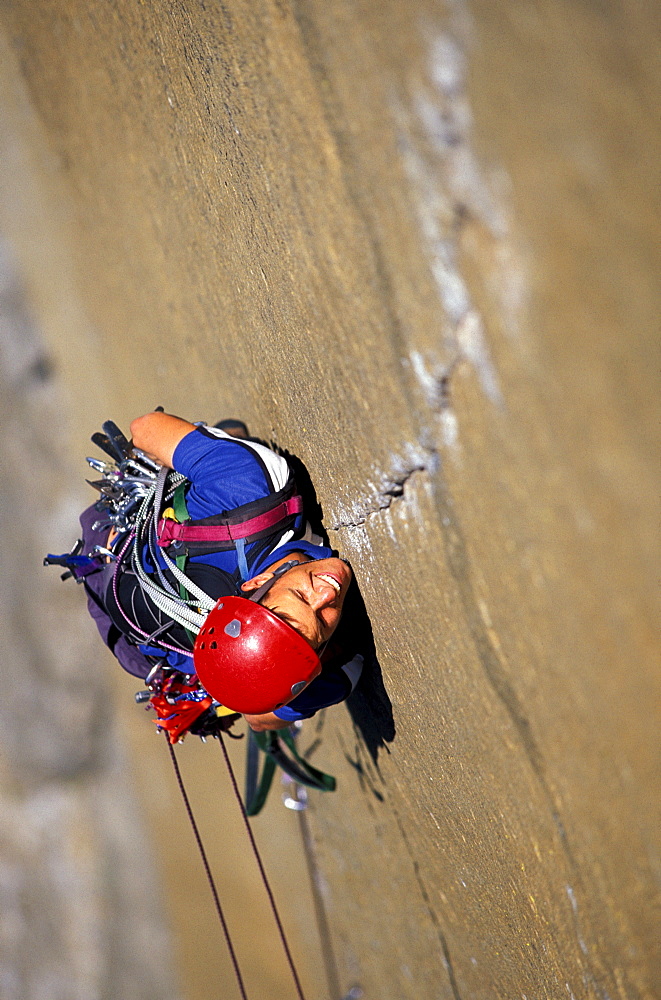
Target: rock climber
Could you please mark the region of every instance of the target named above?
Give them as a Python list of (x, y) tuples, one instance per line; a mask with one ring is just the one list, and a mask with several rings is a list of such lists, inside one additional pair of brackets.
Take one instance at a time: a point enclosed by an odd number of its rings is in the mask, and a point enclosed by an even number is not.
[[(81, 514), (82, 539), (69, 557), (46, 557), (65, 566), (85, 585), (90, 612), (103, 639), (126, 671), (146, 680), (161, 727), (173, 743), (189, 731), (205, 736), (228, 727), (242, 714), (255, 732), (283, 728), (347, 697), (357, 683), (364, 662), (355, 635), (340, 621), (352, 586), (352, 569), (312, 532), (287, 460), (251, 437), (242, 421), (228, 420), (214, 426), (193, 423), (158, 410), (135, 419), (131, 425), (132, 443), (122, 437), (124, 459), (121, 476), (114, 468), (98, 485), (102, 499)], [(111, 439), (105, 450), (112, 454), (118, 443)], [(144, 469), (152, 470), (144, 486)], [(141, 504), (132, 499), (138, 489)]]

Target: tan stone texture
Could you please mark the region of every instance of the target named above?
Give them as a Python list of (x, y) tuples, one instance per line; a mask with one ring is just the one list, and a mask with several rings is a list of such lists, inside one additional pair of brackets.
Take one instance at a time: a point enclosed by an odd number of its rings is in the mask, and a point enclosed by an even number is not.
[[(242, 417), (255, 433), (302, 458), (315, 484), (332, 544), (352, 561), (372, 622), (386, 696), (372, 675), (353, 705), (330, 710), (305, 727), (316, 763), (338, 775), (338, 792), (314, 799), (305, 821), (329, 933), (319, 942), (297, 821), (274, 800), (255, 824), (283, 901), (310, 1000), (362, 994), (366, 1000), (654, 999), (661, 991), (659, 913), (658, 449), (659, 405), (658, 13), (635, 0), (513, 2), (289, 0), (3, 1), (4, 156), (1, 228), (16, 257), (61, 395), (64, 477), (104, 418), (126, 427), (133, 416), (159, 405), (190, 420)], [(117, 691), (139, 776), (174, 934), (183, 997), (232, 996), (204, 884), (188, 873), (194, 854), (177, 812), (167, 763), (124, 682)], [(222, 763), (216, 747), (181, 749), (237, 922), (248, 908), (233, 876), (244, 849), (221, 817), (233, 804), (213, 801)], [(264, 917), (239, 931), (259, 1000), (291, 995)], [(87, 635), (71, 600), (71, 634)], [(82, 719), (74, 699), (68, 710), (77, 734)], [(43, 635), (34, 656), (49, 657)]]

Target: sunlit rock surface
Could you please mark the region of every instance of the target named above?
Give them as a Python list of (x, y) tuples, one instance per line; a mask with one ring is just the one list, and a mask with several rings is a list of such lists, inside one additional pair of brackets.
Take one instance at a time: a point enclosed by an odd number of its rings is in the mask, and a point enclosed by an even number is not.
[[(254, 825), (276, 872), (310, 997), (437, 998), (653, 998), (659, 991), (659, 684), (655, 643), (658, 463), (658, 127), (654, 113), (657, 30), (652, 8), (632, 3), (342, 3), (55, 3), (17, 4), (4, 0), (8, 129), (20, 140), (14, 171), (4, 171), (3, 228), (20, 261), (36, 316), (49, 312), (48, 355), (61, 381), (69, 432), (57, 465), (67, 474), (89, 435), (109, 415), (122, 424), (158, 404), (192, 419), (240, 415), (256, 433), (299, 455), (312, 474), (332, 542), (353, 562), (372, 621), (383, 679), (374, 671), (352, 704), (308, 725), (304, 744), (318, 741), (314, 760), (338, 775), (338, 793), (314, 799), (302, 829), (316, 888), (317, 932), (299, 833), (274, 803)], [(158, 834), (187, 997), (208, 996), (212, 919), (200, 894), (180, 892), (182, 828), (167, 842), (161, 756), (142, 742), (148, 721), (124, 722), (133, 734), (148, 810)], [(43, 781), (57, 781), (63, 761), (94, 760), (99, 734), (73, 683), (58, 696), (58, 712), (80, 725), (82, 746), (36, 738), (33, 752)], [(191, 781), (215, 794), (207, 757), (186, 744)], [(263, 969), (259, 997), (284, 997), (285, 972)], [(208, 814), (208, 835), (222, 859), (228, 831)], [(60, 663), (40, 633), (29, 654)], [(75, 636), (84, 634), (73, 596), (65, 615)], [(260, 962), (249, 927), (242, 941), (250, 962)], [(61, 524), (69, 507), (54, 496), (50, 514)], [(35, 211), (31, 177), (42, 191), (42, 211)]]

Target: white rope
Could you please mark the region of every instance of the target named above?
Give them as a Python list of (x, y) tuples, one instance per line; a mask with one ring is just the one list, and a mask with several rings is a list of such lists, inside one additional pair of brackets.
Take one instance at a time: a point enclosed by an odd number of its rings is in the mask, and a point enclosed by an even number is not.
[[(135, 536), (131, 562), (142, 587), (156, 606), (167, 615), (185, 628), (198, 633), (205, 621), (208, 613), (215, 605), (216, 601), (200, 588), (161, 550), (161, 554), (166, 565), (173, 575), (197, 600), (183, 598), (177, 595), (165, 580), (165, 586), (159, 586), (143, 568), (141, 558), (143, 545), (149, 544), (143, 536), (151, 531), (155, 534), (165, 491), (166, 482), (169, 475), (171, 484), (177, 486), (185, 477), (163, 466), (159, 473), (156, 483), (144, 499), (136, 515), (135, 526)], [(163, 579), (156, 559), (157, 574)], [(195, 606), (205, 611), (194, 610)]]

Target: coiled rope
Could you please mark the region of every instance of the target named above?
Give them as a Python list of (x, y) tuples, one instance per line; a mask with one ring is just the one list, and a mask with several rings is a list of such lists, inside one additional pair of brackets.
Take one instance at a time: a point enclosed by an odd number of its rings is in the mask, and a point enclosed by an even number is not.
[[(170, 487), (167, 499), (171, 499), (177, 484), (185, 479), (182, 475), (163, 467), (157, 477), (156, 484), (145, 498), (136, 516), (134, 528), (135, 542), (132, 552), (132, 567), (138, 577), (143, 588), (157, 607), (179, 624), (197, 633), (204, 623), (207, 614), (215, 605), (216, 601), (198, 587), (189, 577), (185, 575), (169, 557), (164, 549), (160, 549), (160, 556), (177, 581), (182, 583), (192, 597), (183, 598), (175, 592), (162, 575), (155, 552), (157, 545), (156, 532), (168, 479)], [(142, 546), (147, 544), (154, 560), (157, 572), (164, 585), (160, 588), (154, 581), (153, 576), (144, 570), (141, 560)]]

